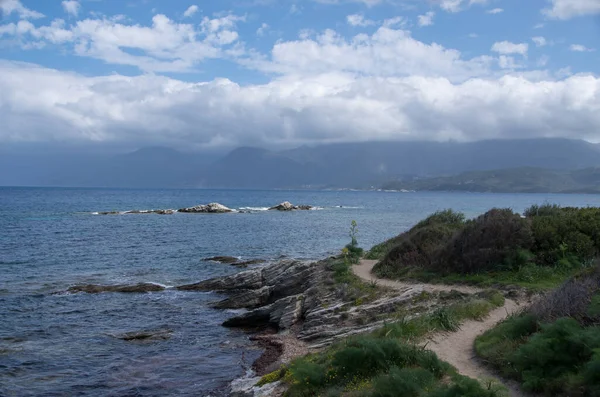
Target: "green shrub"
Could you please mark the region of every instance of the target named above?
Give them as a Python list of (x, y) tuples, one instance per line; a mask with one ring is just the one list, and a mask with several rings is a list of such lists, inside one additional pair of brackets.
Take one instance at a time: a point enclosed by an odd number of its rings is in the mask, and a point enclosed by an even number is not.
[(300, 358), (291, 364), (289, 368), (289, 375), (294, 381), (291, 385), (287, 395), (294, 396), (310, 396), (313, 390), (322, 388), (327, 383), (326, 368), (324, 365), (312, 362), (304, 358)]
[(447, 272), (472, 273), (497, 269), (518, 250), (527, 250), (531, 248), (533, 241), (531, 229), (529, 222), (509, 209), (493, 209), (473, 220), (467, 222), (464, 228), (460, 229), (449, 243), (445, 246), (436, 263), (439, 270)]
[(408, 231), (390, 240), (379, 246), (374, 247), (381, 256), (381, 251), (386, 250), (380, 262), (374, 267), (374, 271), (377, 275), (385, 277), (394, 277), (398, 275), (406, 268), (416, 267), (421, 268), (431, 268), (433, 261), (437, 260), (439, 251), (452, 237), (455, 231), (464, 226), (464, 215), (450, 210), (445, 210), (433, 214), (420, 222)]
[(520, 345), (524, 343), (528, 337), (536, 332), (539, 328), (537, 318), (529, 313), (525, 315), (513, 315), (495, 327), (476, 338), (475, 345), (475, 352), (486, 361), (498, 369), (506, 376), (516, 376), (516, 371), (509, 356), (518, 349)]
[(592, 327), (585, 329), (574, 319), (562, 318), (553, 323), (542, 326), (542, 331), (532, 336), (528, 342), (520, 347), (511, 357), (516, 369), (520, 372), (524, 390), (539, 392), (543, 391), (549, 394), (558, 394), (564, 391), (568, 379), (591, 360), (594, 355), (594, 349), (600, 348), (600, 327)]
[(422, 395), (422, 391), (432, 385), (436, 381), (431, 372), (421, 368), (403, 368), (393, 367), (388, 374), (377, 377), (373, 383), (374, 389), (372, 397), (395, 397), (399, 396), (412, 397), (418, 397)]
[(493, 385), (485, 389), (478, 381), (462, 376), (458, 376), (453, 385), (447, 385), (442, 387), (427, 395), (429, 397), (498, 397), (507, 395), (504, 389), (497, 386)]

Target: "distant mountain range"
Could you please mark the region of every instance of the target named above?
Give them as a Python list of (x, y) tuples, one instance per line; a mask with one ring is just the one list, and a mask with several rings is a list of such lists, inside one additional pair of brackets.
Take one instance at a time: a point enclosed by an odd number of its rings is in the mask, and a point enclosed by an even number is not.
[(531, 167), (549, 170), (570, 170), (594, 167), (600, 167), (600, 146), (583, 141), (563, 139), (528, 139), (524, 140), (499, 140), (464, 143), (450, 142), (375, 142), (332, 144), (313, 146), (305, 146), (290, 150), (273, 151), (248, 147), (238, 148), (223, 156), (209, 153), (185, 153), (162, 147), (144, 148), (131, 153), (116, 155), (50, 154), (22, 155), (0, 154), (0, 185), (108, 187), (157, 187), (268, 188), (361, 188), (380, 187), (393, 181), (405, 183), (416, 179), (445, 177), (473, 171), (483, 171), (524, 167)]
[(430, 191), (458, 191), (481, 192), (510, 193), (600, 193), (600, 167), (595, 167), (570, 171), (566, 170), (552, 170), (529, 167), (485, 171), (473, 171), (460, 174), (456, 176), (408, 180), (391, 182), (383, 185), (383, 189)]

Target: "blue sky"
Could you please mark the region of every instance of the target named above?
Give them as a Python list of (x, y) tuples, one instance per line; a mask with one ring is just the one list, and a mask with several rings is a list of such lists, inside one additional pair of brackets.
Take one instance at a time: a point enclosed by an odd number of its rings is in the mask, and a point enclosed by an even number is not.
[(600, 0), (309, 0), (299, 1), (251, 0), (205, 1), (171, 0), (0, 0), (0, 117), (6, 121), (0, 132), (0, 143), (112, 144), (140, 142), (191, 148), (231, 147), (244, 144), (286, 146), (324, 142), (401, 139), (456, 140), (557, 136), (600, 141)]

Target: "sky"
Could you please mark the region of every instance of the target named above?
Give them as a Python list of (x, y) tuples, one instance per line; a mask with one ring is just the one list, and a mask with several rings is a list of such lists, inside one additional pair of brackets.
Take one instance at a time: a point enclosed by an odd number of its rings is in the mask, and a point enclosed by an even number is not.
[(138, 147), (159, 145), (190, 150), (205, 150), (243, 146), (290, 147), (311, 144), (376, 140), (398, 140), (467, 141), (503, 138), (564, 137), (600, 143), (600, 0), (138, 0), (0, 0), (0, 146)]

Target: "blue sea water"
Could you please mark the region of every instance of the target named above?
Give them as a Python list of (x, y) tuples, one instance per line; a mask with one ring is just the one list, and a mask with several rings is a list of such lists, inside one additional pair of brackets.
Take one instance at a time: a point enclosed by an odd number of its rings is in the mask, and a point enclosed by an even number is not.
[[(174, 286), (240, 271), (231, 266), (204, 261), (209, 256), (226, 255), (273, 260), (283, 255), (296, 258), (318, 259), (337, 252), (349, 241), (348, 231), (351, 220), (356, 220), (359, 228), (358, 243), (366, 248), (403, 231), (431, 212), (450, 207), (472, 217), (494, 207), (510, 207), (519, 212), (533, 203), (549, 202), (572, 206), (600, 206), (600, 196), (584, 195), (357, 192), (343, 191), (159, 190), (36, 188), (0, 188), (0, 396), (199, 396), (224, 394), (229, 380), (241, 375), (259, 354), (242, 331), (226, 329), (219, 325), (233, 313), (211, 309), (208, 304), (223, 297), (213, 293), (184, 292), (168, 289), (162, 292), (143, 294), (56, 294), (75, 284), (127, 284), (151, 282)], [(250, 207), (256, 209), (250, 213), (157, 215), (153, 214), (102, 216), (92, 214), (98, 211), (177, 208), (216, 201), (235, 209)], [(124, 332), (166, 328), (173, 330), (171, 339), (144, 343), (127, 342), (111, 336)], [(260, 210), (286, 200), (318, 206), (319, 210), (285, 213)]]

